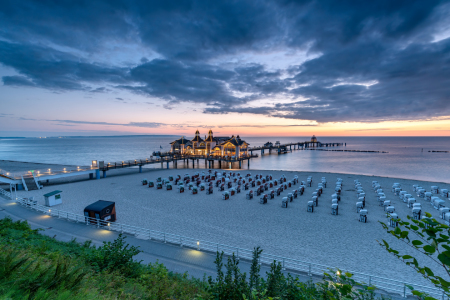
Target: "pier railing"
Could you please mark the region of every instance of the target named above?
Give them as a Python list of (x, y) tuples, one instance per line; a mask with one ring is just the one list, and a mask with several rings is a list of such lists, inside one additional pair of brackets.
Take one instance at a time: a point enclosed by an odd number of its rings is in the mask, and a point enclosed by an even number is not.
[(0, 169), (0, 174), (8, 178), (16, 180), (22, 177), (30, 176), (31, 177), (34, 173), (34, 177), (38, 178), (43, 176), (56, 175), (74, 173), (78, 172), (82, 172), (96, 169), (96, 167), (92, 167), (86, 166), (78, 167), (72, 166), (74, 167), (55, 168), (51, 168), (43, 169), (45, 168), (37, 169), (33, 170), (33, 174), (31, 171), (14, 172), (10, 172)]
[[(153, 240), (178, 245), (201, 251), (216, 252), (223, 252), (227, 255), (235, 254), (238, 259), (252, 260), (252, 250), (208, 241), (165, 232), (158, 231), (115, 222), (110, 222), (56, 209), (38, 204), (37, 201), (24, 198), (15, 198), (16, 202), (27, 208), (55, 217), (104, 229), (133, 235), (142, 239)], [(353, 274), (353, 279), (361, 283), (368, 285), (373, 286), (382, 291), (398, 294), (405, 297), (413, 294), (407, 286), (411, 286), (436, 298), (447, 299), (443, 291), (434, 287), (421, 285), (369, 274), (343, 269), (341, 270)], [(290, 271), (309, 276), (322, 276), (324, 272), (329, 272), (331, 269), (336, 271), (336, 267), (328, 266), (285, 257), (276, 255), (269, 254), (262, 252), (259, 263), (268, 265), (275, 261), (280, 262), (285, 270)], [(0, 194), (11, 197), (9, 192), (0, 189)]]

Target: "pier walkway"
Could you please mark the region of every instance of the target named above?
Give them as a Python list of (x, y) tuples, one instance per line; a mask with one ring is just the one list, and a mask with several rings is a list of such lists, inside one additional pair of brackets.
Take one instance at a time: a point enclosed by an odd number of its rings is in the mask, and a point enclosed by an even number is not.
[(343, 146), (345, 143), (325, 143), (317, 142), (308, 141), (304, 142), (300, 142), (288, 143), (277, 145), (260, 146), (256, 147), (248, 148), (248, 150), (251, 154), (254, 151), (261, 151), (262, 156), (267, 149), (271, 154), (274, 150), (279, 154), (290, 152), (293, 150), (302, 150), (311, 148), (326, 147), (332, 147)]

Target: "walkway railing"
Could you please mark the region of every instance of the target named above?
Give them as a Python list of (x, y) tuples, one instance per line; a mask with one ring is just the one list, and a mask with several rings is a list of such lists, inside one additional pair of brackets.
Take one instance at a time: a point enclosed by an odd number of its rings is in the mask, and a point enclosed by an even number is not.
[(74, 173), (79, 172), (95, 170), (97, 168), (86, 166), (80, 167), (70, 167), (60, 168), (62, 167), (57, 168), (37, 169), (33, 170), (32, 174), (31, 171), (9, 172), (4, 170), (0, 170), (0, 174), (8, 178), (15, 180), (21, 179), (22, 176), (25, 177), (27, 176), (30, 177), (34, 174), (34, 178), (35, 177), (39, 179), (39, 177), (55, 175)]
[[(166, 243), (170, 243), (202, 251), (219, 252), (223, 252), (227, 255), (235, 254), (240, 259), (252, 260), (252, 250), (212, 242), (200, 239), (196, 239), (170, 233), (157, 231), (130, 225), (113, 222), (109, 222), (72, 213), (37, 204), (37, 201), (24, 198), (17, 198), (16, 201), (23, 206), (46, 214), (52, 216), (105, 229), (133, 235), (142, 239), (146, 239), (160, 241)], [(374, 286), (378, 289), (388, 292), (399, 294), (404, 297), (412, 295), (411, 291), (407, 286), (412, 286), (416, 289), (427, 293), (435, 298), (448, 299), (442, 290), (433, 287), (410, 283), (389, 278), (378, 276), (342, 269), (342, 271), (348, 272), (353, 274), (353, 279), (359, 282)], [(336, 269), (336, 267), (328, 266), (265, 253), (263, 252), (260, 258), (260, 263), (269, 264), (275, 261), (282, 263), (283, 269), (306, 274), (311, 277), (314, 275), (321, 276), (330, 269)], [(0, 194), (6, 195), (10, 193), (0, 189)]]

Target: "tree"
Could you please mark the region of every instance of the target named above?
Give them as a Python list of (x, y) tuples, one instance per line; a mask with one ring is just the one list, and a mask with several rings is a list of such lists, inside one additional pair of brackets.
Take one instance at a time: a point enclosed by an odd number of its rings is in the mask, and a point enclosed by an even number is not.
[[(389, 233), (422, 255), (424, 255), (441, 266), (444, 271), (450, 276), (450, 241), (448, 233), (450, 227), (436, 221), (429, 213), (425, 213), (425, 217), (420, 220), (415, 220), (408, 216), (406, 217), (412, 222), (403, 221), (398, 218), (398, 226), (393, 229), (389, 228), (387, 224), (380, 222), (383, 227)], [(436, 275), (429, 267), (420, 265), (415, 257), (410, 255), (400, 254), (400, 252), (394, 249), (383, 239), (382, 243), (378, 241), (379, 244), (407, 265), (411, 267), (432, 283), (438, 288), (443, 290), (447, 297), (450, 297), (450, 283), (447, 278)], [(413, 294), (419, 297), (429, 299), (434, 299), (421, 292), (416, 290), (412, 287), (408, 286), (412, 291)], [(413, 237), (409, 236), (411, 232)]]

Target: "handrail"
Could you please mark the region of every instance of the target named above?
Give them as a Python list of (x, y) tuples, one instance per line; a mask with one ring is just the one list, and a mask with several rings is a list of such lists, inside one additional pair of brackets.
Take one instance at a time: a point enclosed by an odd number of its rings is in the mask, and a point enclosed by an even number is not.
[[(213, 252), (223, 252), (227, 255), (235, 254), (238, 259), (252, 260), (252, 250), (221, 244), (200, 239), (196, 239), (166, 232), (162, 232), (125, 224), (110, 222), (60, 210), (37, 204), (37, 201), (24, 198), (17, 197), (15, 201), (27, 208), (53, 216), (71, 221), (80, 222), (109, 230), (130, 234), (151, 240), (156, 240), (166, 243), (170, 243), (194, 249)], [(345, 269), (346, 272), (352, 273), (355, 280), (366, 284), (375, 286), (378, 289), (393, 293), (397, 293), (405, 297), (412, 294), (407, 285), (413, 286), (417, 289), (427, 293), (431, 296), (445, 298), (444, 291), (433, 287), (410, 283), (388, 278), (359, 272), (355, 272)], [(318, 264), (280, 256), (264, 253), (260, 255), (260, 263), (269, 264), (275, 260), (282, 263), (283, 269), (306, 273), (309, 276), (317, 275), (321, 276), (330, 269), (337, 269), (334, 267)], [(0, 194), (8, 194), (8, 192), (0, 188)]]

